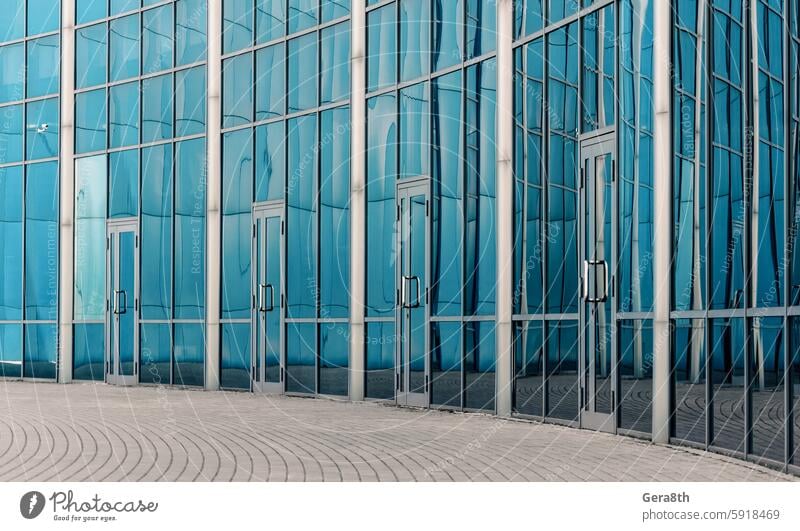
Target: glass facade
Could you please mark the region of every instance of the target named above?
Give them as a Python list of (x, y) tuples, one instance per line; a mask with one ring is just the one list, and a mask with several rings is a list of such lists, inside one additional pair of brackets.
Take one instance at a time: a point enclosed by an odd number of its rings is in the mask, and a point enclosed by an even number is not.
[[(659, 4), (643, 0), (387, 0), (73, 0), (75, 20), (62, 21), (62, 3), (42, 0), (8, 0), (0, 17), (0, 362), (0, 377), (199, 387), (390, 401), (401, 405), (499, 413), (646, 438), (668, 432), (669, 440), (793, 470), (800, 468), (800, 6), (800, 0), (670, 0), (669, 20), (658, 20)], [(663, 87), (655, 82), (666, 65), (671, 69)], [(658, 51), (659, 35), (668, 35), (669, 48)], [(669, 123), (656, 121), (656, 108), (669, 115)]]
[(0, 273), (0, 377), (54, 379), (57, 374), (59, 276), (59, 141), (60, 1), (40, 2), (16, 0), (4, 6), (0, 21), (0, 253), (4, 257)]
[(130, 219), (137, 228), (139, 291), (136, 295), (136, 322), (139, 350), (139, 382), (193, 386), (204, 386), (206, 249), (206, 51), (207, 33), (205, 0), (178, 0), (163, 2), (95, 2), (77, 1), (75, 40), (75, 222), (74, 339), (73, 376), (77, 379), (104, 380), (106, 367), (113, 362), (110, 346), (112, 331), (108, 320), (107, 285), (111, 260), (106, 225)]
[[(392, 383), (396, 364), (403, 365), (401, 349), (405, 342), (418, 340), (429, 346), (428, 384), (432, 406), (458, 409), (495, 410), (495, 351), (493, 323), (496, 310), (496, 148), (495, 144), (497, 75), (495, 4), (488, 2), (398, 0), (367, 8), (367, 54), (366, 179), (367, 183), (366, 270), (366, 305), (367, 339), (365, 386), (367, 399), (395, 398)], [(404, 182), (418, 182), (431, 191), (427, 205), (429, 232), (422, 268), (429, 272), (425, 291), (427, 318), (406, 328), (395, 313), (401, 294), (396, 288), (398, 232), (403, 230), (397, 193)]]
[[(283, 364), (285, 391), (292, 393), (348, 396), (350, 247), (349, 203), (350, 199), (350, 2), (326, 0), (298, 1), (227, 0), (223, 2), (222, 119), (222, 307), (223, 339), (221, 377), (222, 387), (250, 389), (250, 367), (261, 363), (260, 351), (251, 352), (251, 344), (281, 342), (285, 349)], [(254, 276), (258, 276), (261, 250), (253, 213), (262, 207), (281, 212), (279, 244), (267, 244), (266, 263), (270, 264), (270, 253), (283, 264), (276, 279), (281, 289), (268, 280), (262, 289), (274, 299), (278, 289), (277, 309), (268, 311), (279, 313), (274, 338), (269, 323), (264, 331), (252, 314), (266, 313), (250, 294)]]
[(796, 438), (786, 434), (797, 431), (798, 415), (785, 407), (797, 397), (796, 358), (791, 325), (798, 301), (788, 279), (792, 278), (797, 205), (797, 18), (800, 6), (796, 1), (758, 1), (752, 3), (712, 1), (704, 3), (673, 2), (673, 55), (676, 72), (673, 82), (673, 293), (672, 297), (674, 414), (670, 432), (674, 440), (779, 464), (796, 462)]

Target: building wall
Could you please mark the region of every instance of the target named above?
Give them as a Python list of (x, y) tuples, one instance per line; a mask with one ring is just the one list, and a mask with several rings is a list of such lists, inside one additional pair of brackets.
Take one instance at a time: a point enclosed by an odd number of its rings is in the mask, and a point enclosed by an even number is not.
[(58, 333), (57, 328), (58, 279), (59, 127), (60, 2), (32, 1), (14, 1), (4, 6), (0, 21), (0, 149), (0, 250), (4, 260), (0, 276), (0, 376), (51, 379), (56, 377)]
[[(668, 11), (652, 0), (364, 0), (78, 0), (67, 6), (44, 0), (15, 0), (0, 16), (0, 322), (0, 377), (104, 381), (107, 367), (106, 227), (110, 220), (135, 219), (140, 239), (138, 308), (140, 383), (248, 390), (253, 386), (257, 259), (253, 250), (255, 211), (269, 205), (281, 211), (284, 258), (280, 309), (286, 393), (393, 400), (398, 392), (395, 368), (405, 332), (398, 325), (400, 241), (398, 190), (414, 181), (429, 186), (429, 241), (424, 323), (425, 359), (429, 407), (485, 411), (584, 426), (590, 363), (617, 432), (698, 446), (780, 465), (800, 465), (799, 391), (800, 373), (800, 154), (799, 0), (671, 2)], [(595, 209), (607, 215), (596, 230), (610, 264), (608, 302), (594, 322), (594, 354), (586, 351), (586, 230)], [(583, 150), (596, 138), (612, 138), (613, 178), (604, 184), (604, 203), (588, 209)], [(58, 78), (66, 63), (75, 74), (65, 88)]]

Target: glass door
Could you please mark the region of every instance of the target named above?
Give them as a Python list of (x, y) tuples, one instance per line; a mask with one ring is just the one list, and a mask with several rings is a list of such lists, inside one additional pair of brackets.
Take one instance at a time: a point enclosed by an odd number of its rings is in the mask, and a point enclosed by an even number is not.
[(253, 342), (252, 379), (254, 392), (280, 393), (284, 391), (285, 372), (284, 341), (283, 335), (284, 283), (283, 266), (284, 260), (283, 237), (283, 203), (256, 206), (254, 210), (252, 263), (253, 277), (252, 295)]
[(397, 189), (397, 221), (398, 225), (397, 262), (397, 324), (398, 336), (396, 384), (397, 402), (401, 405), (424, 407), (429, 405), (430, 372), (428, 350), (428, 293), (429, 263), (428, 256), (430, 200), (427, 179), (401, 182)]
[(614, 432), (616, 428), (616, 373), (617, 357), (613, 287), (614, 281), (614, 267), (613, 258), (615, 251), (613, 238), (616, 228), (614, 193), (615, 186), (614, 139), (613, 134), (583, 140), (581, 146), (581, 206), (581, 261), (582, 267), (581, 290), (581, 348), (581, 427), (602, 431)]
[(111, 384), (124, 385), (135, 385), (138, 381), (139, 360), (138, 311), (139, 276), (138, 271), (139, 258), (138, 247), (138, 221), (130, 220), (109, 222), (107, 226), (106, 287), (107, 298), (106, 313), (106, 381)]

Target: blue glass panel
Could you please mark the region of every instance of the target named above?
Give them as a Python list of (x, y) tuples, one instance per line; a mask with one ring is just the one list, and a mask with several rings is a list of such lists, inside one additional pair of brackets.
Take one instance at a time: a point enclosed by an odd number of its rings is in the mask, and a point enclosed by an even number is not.
[(175, 73), (175, 85), (176, 89), (175, 98), (175, 122), (176, 130), (175, 135), (179, 137), (204, 133), (206, 125), (206, 73), (204, 67), (197, 67)]
[(142, 70), (143, 74), (169, 69), (173, 66), (173, 34), (174, 26), (172, 5), (167, 5), (155, 9), (144, 11), (142, 15)]
[(139, 75), (140, 47), (139, 39), (140, 35), (139, 20), (140, 16), (138, 14), (110, 21), (110, 81), (117, 81)]
[(613, 5), (593, 13), (584, 19), (583, 28), (583, 44), (582, 57), (583, 61), (582, 124), (582, 131), (589, 131), (609, 126), (615, 124), (614, 107), (616, 100), (614, 92), (614, 76), (616, 51), (614, 39), (615, 33), (615, 23)]
[(59, 150), (59, 102), (58, 98), (54, 98), (27, 103), (26, 160), (34, 160), (46, 158), (57, 157)]
[(456, 408), (461, 408), (462, 390), (462, 368), (463, 350), (461, 328), (461, 323), (435, 322), (431, 324), (431, 386), (430, 390), (431, 396), (431, 404)]
[(24, 99), (25, 77), (24, 73), (25, 65), (25, 53), (24, 44), (16, 44), (12, 45), (0, 47), (0, 103), (10, 102)]
[(60, 2), (51, 0), (27, 0), (27, 35), (30, 36), (51, 32), (59, 29), (60, 11), (61, 6)]
[(431, 266), (433, 277), (431, 292), (432, 314), (437, 315), (461, 315), (463, 236), (464, 217), (463, 202), (464, 151), (462, 93), (462, 73), (458, 71), (435, 79), (431, 82), (432, 122), (432, 139), (433, 213)]
[(432, 61), (434, 70), (440, 70), (456, 64), (464, 59), (463, 43), (464, 37), (463, 14), (463, 0), (434, 0), (433, 54)]
[(284, 122), (279, 121), (256, 128), (256, 143), (255, 158), (256, 162), (255, 201), (263, 201), (283, 198), (286, 179), (286, 160), (285, 155), (286, 145), (284, 133)]
[(769, 307), (782, 306), (784, 298), (784, 218), (784, 151), (761, 142), (759, 150), (758, 191), (758, 215), (755, 224), (756, 233), (757, 267), (758, 272), (754, 281), (756, 289), (753, 304), (760, 307)]
[(428, 83), (421, 83), (416, 85), (402, 89), (400, 93), (400, 151), (399, 155), (400, 163), (400, 178), (429, 175), (429, 156), (430, 152), (429, 139), (430, 125), (429, 96)]
[(252, 128), (224, 134), (223, 139), (222, 228), (222, 290), (221, 295), (222, 319), (249, 318), (251, 307), (251, 211), (253, 199), (253, 155)]
[(496, 258), (495, 223), (496, 167), (495, 127), (496, 99), (496, 60), (492, 59), (471, 67), (467, 70), (466, 119), (467, 184), (466, 197), (465, 302), (464, 312), (468, 315), (492, 315), (495, 310)]
[(22, 289), (23, 213), (23, 170), (22, 166), (0, 168), (0, 256), (4, 257), (3, 266), (0, 270), (0, 320), (22, 320)]
[(138, 80), (134, 82), (110, 87), (109, 92), (109, 148), (139, 144), (139, 101), (140, 93)]
[(285, 32), (286, 8), (286, 4), (285, 0), (256, 0), (256, 21), (257, 43), (267, 42), (283, 36)]
[(396, 245), (394, 227), (396, 214), (395, 195), (395, 182), (397, 171), (397, 146), (396, 99), (394, 95), (384, 95), (368, 100), (367, 105), (367, 250), (367, 316), (394, 316), (395, 298), (395, 250)]
[(225, 128), (252, 122), (253, 118), (253, 96), (252, 92), (253, 76), (252, 54), (247, 53), (223, 61), (223, 102), (222, 106), (223, 118), (223, 127)]
[(110, 0), (110, 14), (111, 16), (123, 13), (139, 8), (141, 4), (141, 0)]
[(367, 90), (372, 91), (397, 82), (397, 39), (396, 34), (397, 26), (395, 5), (388, 5), (369, 12), (367, 16)]
[(291, 323), (286, 325), (286, 391), (292, 393), (301, 393), (312, 394), (316, 393), (316, 339), (315, 334), (317, 325), (313, 323), (305, 323), (301, 324)]
[(620, 78), (619, 89), (620, 97), (618, 128), (619, 147), (617, 156), (619, 228), (618, 297), (620, 311), (651, 311), (653, 299), (653, 250), (652, 246), (654, 230), (653, 216), (654, 198), (652, 185), (654, 168), (652, 127), (653, 119), (652, 91), (653, 45), (652, 27), (653, 5), (648, 3), (646, 12), (640, 13), (633, 0), (626, 0), (620, 4), (620, 66), (618, 74)]
[(464, 370), (465, 374), (464, 407), (470, 409), (495, 410), (495, 376), (496, 356), (495, 323), (488, 321), (484, 322), (468, 322), (464, 324), (465, 346)]
[(172, 74), (165, 75), (142, 80), (142, 144), (171, 138), (173, 134), (173, 106)]
[(467, 58), (473, 58), (494, 50), (496, 46), (496, 17), (497, 5), (496, 0), (466, 0), (466, 46)]
[(318, 73), (317, 60), (317, 35), (312, 33), (289, 41), (288, 46), (288, 113), (300, 111), (316, 106), (318, 97), (317, 90), (317, 77)]
[(253, 45), (253, 0), (225, 0), (223, 3), (223, 53), (229, 53)]
[(204, 324), (189, 324), (181, 323), (174, 325), (174, 384), (186, 386), (204, 386), (204, 370), (205, 348)]
[(140, 264), (141, 315), (141, 319), (169, 319), (171, 315), (172, 299), (172, 260), (173, 166), (173, 150), (171, 144), (142, 149), (141, 226)]
[(317, 159), (317, 121), (316, 114), (295, 119), (288, 121), (288, 173), (290, 177), (287, 186), (288, 215), (286, 243), (287, 261), (287, 317), (316, 317), (318, 282), (316, 274), (317, 262), (317, 181), (316, 177)]
[(786, 417), (784, 405), (786, 376), (785, 370), (786, 352), (784, 345), (786, 333), (784, 317), (762, 318), (752, 320), (755, 355), (750, 356), (749, 373), (756, 384), (751, 387), (752, 393), (751, 399), (752, 411), (750, 434), (752, 438), (752, 454), (780, 463), (785, 461)]
[(24, 10), (25, 0), (8, 0), (4, 8), (0, 14), (0, 42), (10, 41), (22, 38), (24, 35)]
[(548, 396), (548, 408), (546, 415), (565, 420), (577, 420), (578, 416), (579, 385), (578, 366), (578, 352), (579, 348), (578, 331), (578, 321), (554, 321), (548, 323), (546, 328)]
[(531, 321), (516, 324), (514, 336), (514, 384), (513, 411), (524, 415), (543, 416), (544, 408), (544, 364), (545, 358), (543, 336), (543, 321)]
[(76, 89), (102, 84), (106, 82), (107, 54), (107, 28), (105, 23), (76, 30)]
[(745, 438), (745, 430), (742, 424), (745, 412), (746, 389), (745, 376), (746, 336), (744, 319), (716, 319), (709, 321), (710, 331), (709, 343), (712, 399), (714, 403), (713, 414), (713, 430), (710, 443), (722, 448), (740, 452), (744, 450)]
[(107, 17), (107, 0), (77, 0), (76, 17), (76, 23), (81, 24)]
[(326, 28), (321, 32), (321, 92), (320, 96), (321, 104), (337, 101), (349, 97), (350, 91), (350, 23), (346, 22), (332, 27)]
[(350, 0), (320, 0), (322, 13), (322, 22), (324, 23), (350, 14)]
[(256, 120), (258, 121), (285, 114), (286, 97), (285, 74), (286, 65), (285, 54), (285, 47), (282, 42), (273, 46), (261, 49), (256, 52)]
[(176, 62), (178, 66), (194, 63), (205, 59), (206, 55), (207, 37), (206, 33), (207, 25), (207, 15), (206, 0), (177, 0), (176, 5), (176, 25), (175, 29), (176, 41)]
[(0, 164), (10, 163), (22, 161), (23, 157), (23, 105), (13, 105), (4, 107), (0, 109)]
[(288, 32), (291, 34), (313, 26), (317, 24), (318, 12), (318, 0), (288, 0)]
[(350, 197), (350, 146), (349, 107), (326, 111), (321, 114), (321, 141), (320, 210), (320, 284), (319, 288), (320, 316), (325, 318), (348, 317), (349, 313), (350, 237), (349, 205)]
[(743, 231), (747, 209), (744, 192), (743, 164), (741, 156), (732, 153), (727, 150), (718, 148), (714, 150), (712, 189), (711, 194), (712, 206), (711, 237), (709, 241), (709, 270), (714, 272), (710, 279), (711, 308), (738, 308), (744, 305), (745, 273), (744, 269), (745, 249), (745, 237)]
[(171, 382), (171, 358), (172, 348), (169, 324), (149, 324), (140, 324), (140, 370), (139, 378), (141, 383), (149, 383), (168, 386)]
[(0, 377), (14, 378), (18, 378), (22, 377), (22, 354), (23, 350), (22, 339), (22, 324), (2, 324), (0, 327)]
[(105, 376), (105, 362), (104, 353), (105, 349), (104, 324), (74, 324), (73, 329), (73, 378), (77, 380), (86, 380), (103, 381)]
[(27, 97), (31, 98), (53, 94), (58, 92), (60, 59), (59, 46), (59, 35), (50, 36), (28, 41), (27, 69), (26, 73), (27, 81)]
[(395, 361), (396, 337), (394, 333), (394, 322), (368, 322), (366, 326), (366, 355), (365, 394), (366, 398), (381, 399), (395, 399)]
[(430, 2), (422, 0), (400, 0), (400, 42), (399, 57), (401, 82), (417, 78), (428, 73), (430, 62), (430, 29), (431, 23)]
[(548, 312), (554, 313), (577, 312), (578, 286), (577, 229), (577, 197), (575, 191), (553, 186), (550, 186), (548, 204), (548, 229), (554, 236), (547, 241), (547, 262), (546, 307)]
[(28, 165), (26, 172), (25, 223), (25, 318), (29, 320), (53, 320), (57, 319), (58, 271), (58, 162), (53, 162)]
[(549, 0), (549, 22), (552, 23), (556, 22), (564, 18), (577, 12), (580, 8), (579, 2), (572, 0)]
[(514, 14), (514, 36), (517, 38), (530, 34), (542, 29), (544, 22), (544, 5), (545, 0), (516, 0)]
[(32, 378), (55, 379), (57, 375), (57, 357), (58, 329), (56, 324), (29, 324), (24, 327), (25, 340), (23, 362), (23, 377)]
[(619, 422), (621, 427), (648, 434), (652, 432), (652, 424), (653, 362), (653, 338), (652, 321), (619, 321), (619, 345), (620, 397)]
[(75, 148), (77, 154), (102, 150), (106, 148), (106, 93), (104, 88), (76, 95), (75, 126)]
[(320, 328), (320, 353), (319, 394), (347, 397), (349, 393), (349, 325), (345, 323), (321, 323)]
[(179, 319), (200, 319), (204, 317), (205, 311), (205, 225), (206, 196), (205, 183), (205, 139), (196, 139), (177, 143), (176, 157), (177, 165), (175, 203), (175, 270), (174, 274), (175, 290), (175, 309), (174, 318)]
[(524, 293), (522, 299), (523, 304), (519, 311), (524, 314), (541, 314), (544, 310), (544, 299), (543, 286), (544, 280), (543, 247), (546, 240), (559, 235), (555, 234), (542, 234), (546, 226), (542, 205), (542, 189), (535, 186), (526, 186), (526, 204), (524, 210), (525, 235), (524, 248), (525, 255), (524, 272)]
[(75, 212), (76, 222), (75, 247), (74, 320), (101, 320), (105, 318), (106, 302), (106, 288), (105, 284), (106, 264), (107, 167), (105, 154), (77, 159), (75, 163)]
[(114, 152), (109, 155), (110, 177), (108, 208), (108, 218), (129, 217), (134, 217), (138, 215), (138, 191), (139, 151), (137, 149), (118, 152)]
[(221, 364), (220, 369), (220, 386), (225, 388), (250, 390), (250, 384), (251, 348), (250, 323), (236, 323), (234, 324), (222, 324)]

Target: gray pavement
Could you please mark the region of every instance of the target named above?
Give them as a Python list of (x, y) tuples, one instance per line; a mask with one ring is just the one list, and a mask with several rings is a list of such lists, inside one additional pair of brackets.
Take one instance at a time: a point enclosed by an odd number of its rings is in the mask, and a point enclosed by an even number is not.
[(371, 403), (354, 403), (326, 400), (148, 387), (125, 388), (89, 383), (64, 385), (27, 382), (0, 382), (0, 481), (490, 481), (780, 481), (794, 478), (746, 462), (694, 450), (656, 445), (634, 439), (544, 424), (507, 420), (485, 415), (413, 410)]

